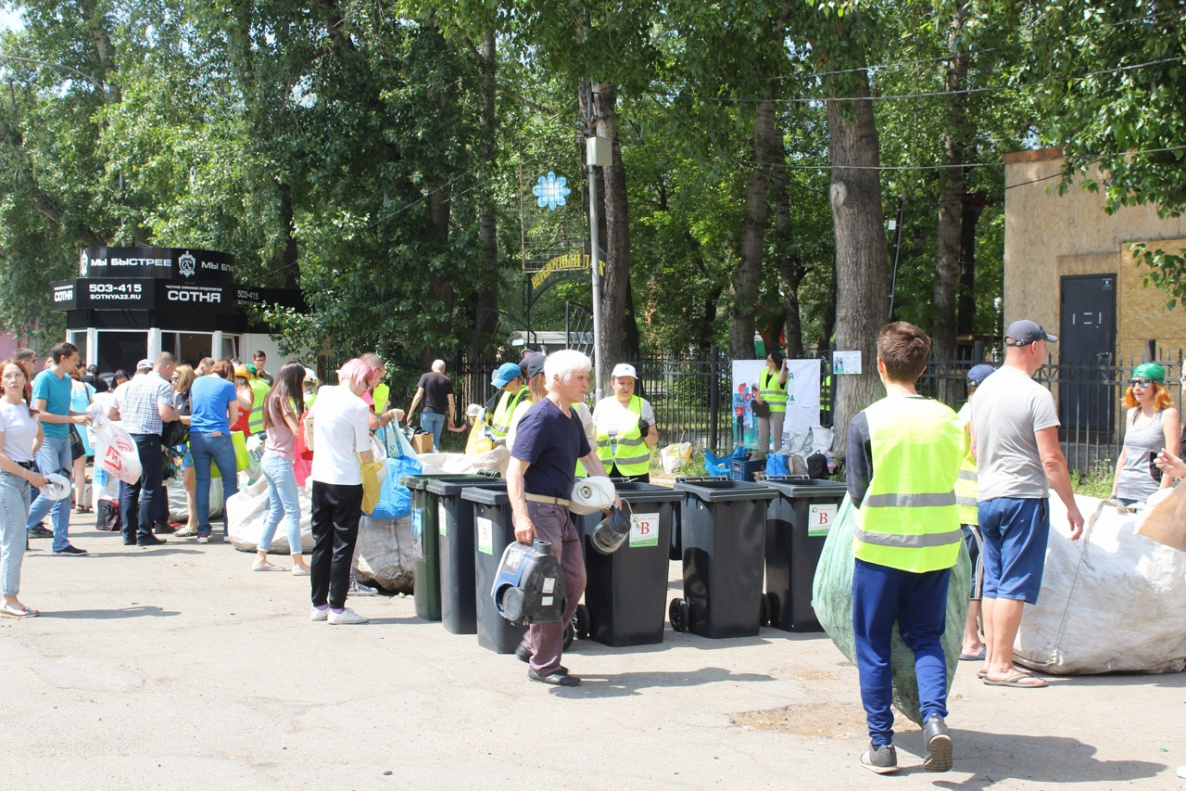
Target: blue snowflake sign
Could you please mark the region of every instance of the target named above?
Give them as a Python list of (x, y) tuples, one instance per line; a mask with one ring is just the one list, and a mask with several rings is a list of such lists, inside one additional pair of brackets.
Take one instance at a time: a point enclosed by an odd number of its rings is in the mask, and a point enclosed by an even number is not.
[(571, 191), (566, 185), (566, 177), (556, 177), (554, 172), (548, 172), (546, 176), (539, 177), (537, 186), (533, 187), (533, 192), (537, 197), (538, 207), (546, 207), (553, 211), (559, 206), (566, 206), (566, 197)]

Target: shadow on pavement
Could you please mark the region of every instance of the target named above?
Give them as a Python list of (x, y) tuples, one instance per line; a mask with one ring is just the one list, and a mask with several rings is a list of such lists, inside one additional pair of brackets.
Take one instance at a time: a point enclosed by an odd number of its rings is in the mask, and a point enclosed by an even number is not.
[(763, 674), (738, 674), (725, 668), (710, 667), (697, 670), (685, 671), (629, 673), (613, 675), (599, 675), (575, 673), (583, 679), (581, 687), (555, 688), (552, 693), (563, 697), (600, 698), (624, 697), (635, 695), (642, 689), (653, 688), (688, 687), (724, 682), (758, 682), (773, 681), (774, 677)]
[(163, 547), (159, 546), (142, 549), (138, 547), (128, 546), (122, 548), (123, 551), (105, 551), (91, 552), (87, 557), (104, 558), (121, 558), (141, 556), (146, 557), (159, 557), (167, 555), (198, 555), (203, 554), (199, 549), (173, 548), (167, 545)]
[(149, 606), (137, 606), (110, 610), (101, 610), (95, 609), (42, 612), (40, 617), (45, 618), (104, 620), (143, 617), (171, 617), (179, 615), (179, 612), (165, 610), (159, 607)]
[[(927, 773), (920, 765), (903, 768), (903, 774), (927, 774), (935, 780), (934, 785), (941, 788), (965, 791), (978, 791), (991, 788), (999, 782), (1016, 779), (1048, 784), (1090, 783), (1119, 784), (1152, 777), (1165, 770), (1167, 766), (1145, 761), (1101, 761), (1094, 758), (1097, 748), (1073, 738), (978, 732), (959, 729), (952, 732), (955, 748), (955, 772), (974, 774), (964, 781), (941, 780), (942, 775)], [(916, 743), (907, 743), (912, 751), (916, 748), (921, 752), (921, 738), (918, 734)]]

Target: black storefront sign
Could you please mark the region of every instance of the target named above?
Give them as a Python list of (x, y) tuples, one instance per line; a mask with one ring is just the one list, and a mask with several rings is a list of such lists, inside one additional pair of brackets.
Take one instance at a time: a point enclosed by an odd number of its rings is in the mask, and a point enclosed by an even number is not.
[(193, 248), (115, 247), (95, 247), (83, 249), (79, 261), (79, 278), (157, 278), (182, 282), (209, 281), (231, 283), (234, 279), (234, 258), (230, 254)]
[(101, 278), (95, 277), (53, 283), (53, 309), (57, 311), (80, 310), (201, 310), (212, 309), (217, 312), (234, 312), (236, 287), (226, 283), (180, 283), (154, 278)]

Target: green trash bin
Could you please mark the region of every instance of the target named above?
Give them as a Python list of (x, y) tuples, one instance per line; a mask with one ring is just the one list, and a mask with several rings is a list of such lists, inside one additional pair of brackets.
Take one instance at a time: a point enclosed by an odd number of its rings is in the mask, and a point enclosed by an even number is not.
[(468, 474), (427, 474), (402, 476), (400, 483), (412, 492), (411, 527), (414, 557), (414, 591), (415, 611), (418, 618), (431, 621), (442, 620), (439, 526), (439, 503), (437, 495), (428, 490), (429, 483), (433, 481), (457, 480), (478, 481), (492, 480), (488, 477)]
[(506, 481), (502, 478), (467, 475), (438, 477), (429, 480), (426, 490), (437, 498), (437, 522), (439, 529), (439, 552), (441, 616), (442, 625), (452, 634), (476, 634), (475, 542), (474, 503), (461, 497), (464, 488), (474, 487), (505, 491)]

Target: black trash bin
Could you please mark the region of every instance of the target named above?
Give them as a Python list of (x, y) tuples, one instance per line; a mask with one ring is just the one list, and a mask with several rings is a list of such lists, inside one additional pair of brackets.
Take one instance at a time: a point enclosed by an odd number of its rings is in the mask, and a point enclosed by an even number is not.
[(439, 532), (440, 604), (442, 625), (452, 634), (477, 634), (476, 609), (474, 503), (461, 497), (464, 488), (477, 487), (505, 491), (506, 479), (469, 475), (436, 477), (428, 481), (427, 491), (436, 496), (438, 503), (437, 525)]
[(626, 646), (662, 643), (663, 637), (672, 525), (683, 494), (668, 488), (646, 483), (615, 480), (615, 487), (626, 509), (633, 515), (631, 535), (613, 554), (605, 555), (593, 548), (589, 539), (603, 519), (601, 513), (575, 518), (584, 538), (583, 546), (587, 578), (583, 604), (576, 614), (577, 634), (611, 646)]
[(768, 616), (762, 586), (767, 502), (777, 496), (775, 490), (764, 485), (720, 477), (678, 478), (674, 489), (681, 493), (684, 599), (674, 598), (668, 608), (672, 626), (677, 632), (687, 629), (698, 635), (711, 638), (755, 636)]
[(505, 488), (467, 487), (461, 493), (462, 499), (473, 503), (475, 575), (476, 620), (478, 641), (480, 646), (502, 654), (513, 653), (522, 641), (527, 627), (511, 624), (498, 613), (491, 595), (491, 590), (497, 576), (503, 552), (507, 545), (515, 541), (510, 502)]
[(771, 625), (782, 630), (799, 632), (822, 631), (821, 626), (811, 604), (814, 575), (828, 532), (835, 521), (839, 506), (847, 490), (844, 483), (796, 476), (773, 476), (763, 481), (779, 495), (769, 502), (767, 510), (765, 563), (767, 592)]

